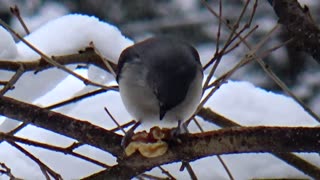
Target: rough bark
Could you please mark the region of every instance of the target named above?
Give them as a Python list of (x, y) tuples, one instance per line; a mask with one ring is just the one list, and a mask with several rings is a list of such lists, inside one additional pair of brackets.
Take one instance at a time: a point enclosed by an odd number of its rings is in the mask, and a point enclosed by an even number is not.
[(320, 31), (316, 24), (312, 18), (307, 6), (302, 7), (297, 0), (269, 0), (269, 1), (273, 8), (276, 14), (279, 18), (279, 23), (283, 25), (286, 29), (289, 37), (295, 39), (292, 43), (298, 51), (303, 51), (309, 54), (320, 64)]

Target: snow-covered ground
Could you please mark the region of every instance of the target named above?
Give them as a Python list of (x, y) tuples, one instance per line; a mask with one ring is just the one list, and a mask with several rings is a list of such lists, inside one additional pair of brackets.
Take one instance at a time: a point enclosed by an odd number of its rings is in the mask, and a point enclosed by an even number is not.
[[(205, 105), (220, 114), (235, 121), (240, 124), (248, 126), (264, 125), (273, 126), (315, 126), (320, 125), (314, 120), (295, 102), (289, 97), (264, 90), (247, 82), (229, 81), (220, 88)], [(62, 55), (75, 53), (88, 46), (91, 41), (102, 55), (116, 63), (122, 50), (133, 43), (130, 39), (124, 37), (116, 27), (105, 22), (101, 22), (97, 18), (84, 15), (74, 14), (60, 17), (43, 25), (24, 38), (48, 55)], [(87, 87), (79, 80), (57, 69), (52, 69), (35, 75), (31, 72), (24, 75), (15, 86), (16, 88), (6, 95), (25, 101), (44, 106), (51, 104), (85, 91)], [(290, 177), (307, 177), (300, 172), (278, 159), (268, 154), (239, 154), (222, 156), (236, 179)], [(121, 124), (132, 119), (126, 111), (117, 92), (107, 92), (71, 105), (67, 108), (56, 109), (58, 111), (80, 119), (92, 119), (91, 123), (107, 128), (116, 127), (106, 114), (103, 108), (107, 107)], [(77, 179), (91, 174), (102, 169), (97, 166), (70, 156), (33, 147), (22, 145), (66, 179)], [(39, 166), (13, 147), (6, 143), (0, 143), (0, 161), (12, 169), (12, 174), (25, 179), (44, 179)], [(5, 30), (0, 28), (0, 59), (7, 59), (23, 61), (29, 61), (39, 59), (38, 55), (21, 42), (15, 44), (10, 36)], [(199, 179), (228, 179), (228, 176), (216, 157), (207, 157), (191, 163)], [(28, 126), (16, 134), (22, 137), (61, 146), (68, 146), (75, 140), (32, 126)], [(105, 84), (114, 84), (115, 82), (112, 76), (95, 68), (88, 70), (74, 70), (79, 74), (92, 80)], [(108, 154), (90, 146), (83, 146), (76, 151), (110, 164), (115, 164), (115, 159)], [(163, 166), (179, 179), (189, 178), (187, 172), (179, 172), (180, 163), (176, 163)], [(302, 154), (306, 158), (320, 167), (320, 156), (313, 154)], [(199, 48), (201, 56), (203, 62), (209, 59), (208, 48)], [(200, 121), (205, 130), (217, 129), (214, 125)], [(0, 130), (5, 131), (11, 130), (5, 124), (13, 121), (1, 119), (5, 122), (0, 125)], [(9, 74), (0, 70), (0, 78), (9, 78)], [(162, 174), (157, 170), (152, 170), (153, 174)], [(4, 175), (0, 179), (8, 179)], [(11, 44), (8, 47), (2, 44)]]

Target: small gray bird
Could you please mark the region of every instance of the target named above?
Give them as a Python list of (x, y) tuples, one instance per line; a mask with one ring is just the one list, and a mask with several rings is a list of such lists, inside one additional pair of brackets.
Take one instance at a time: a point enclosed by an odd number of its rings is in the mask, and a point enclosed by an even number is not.
[(151, 122), (156, 125), (158, 120), (176, 122), (182, 122), (191, 116), (195, 111), (200, 101), (202, 94), (202, 88), (203, 72), (198, 53), (195, 48), (185, 42), (170, 38), (164, 37), (157, 37), (145, 40), (127, 48), (121, 53), (118, 63), (117, 75), (116, 79), (119, 85), (120, 94), (123, 102), (129, 113), (140, 122)]

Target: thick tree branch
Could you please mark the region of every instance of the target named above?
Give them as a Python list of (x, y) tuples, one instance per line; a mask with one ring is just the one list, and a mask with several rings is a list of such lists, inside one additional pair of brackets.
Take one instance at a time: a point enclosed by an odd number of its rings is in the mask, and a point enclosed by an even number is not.
[(34, 125), (69, 137), (73, 138), (82, 143), (91, 145), (104, 150), (116, 156), (122, 155), (123, 151), (119, 145), (121, 141), (121, 136), (97, 126), (92, 125), (91, 123), (70, 117), (64, 115), (59, 113), (42, 108), (6, 97), (2, 96), (0, 99), (0, 115)]
[(297, 50), (302, 50), (312, 55), (315, 60), (320, 64), (320, 31), (319, 29), (313, 20), (307, 6), (301, 7), (297, 0), (268, 0), (273, 7), (275, 12), (279, 18), (279, 23), (283, 24), (288, 32), (289, 37), (294, 39), (293, 45), (295, 46)]
[[(155, 158), (146, 159), (137, 154), (123, 161), (119, 162), (119, 164), (107, 170), (89, 177), (86, 179), (128, 179), (133, 177), (158, 165), (170, 163), (184, 160), (189, 162), (203, 157), (220, 154), (243, 153), (249, 153), (274, 152), (278, 153), (289, 152), (318, 152), (320, 149), (320, 143), (319, 139), (320, 135), (320, 127), (314, 128), (308, 128), (298, 127), (294, 128), (290, 127), (247, 127), (243, 128), (229, 128), (197, 134), (184, 135), (180, 137), (183, 144), (172, 142), (169, 145), (169, 150), (165, 155)], [(122, 172), (126, 169), (125, 173)]]
[[(314, 165), (303, 159), (292, 153), (286, 152), (288, 153), (279, 153), (273, 152), (272, 154), (287, 163), (301, 171), (306, 174), (312, 177), (319, 179), (320, 177), (320, 168)], [(201, 117), (206, 121), (210, 122), (224, 128), (231, 127), (241, 127), (241, 125), (218, 114), (208, 108), (202, 108), (198, 113), (197, 115)]]

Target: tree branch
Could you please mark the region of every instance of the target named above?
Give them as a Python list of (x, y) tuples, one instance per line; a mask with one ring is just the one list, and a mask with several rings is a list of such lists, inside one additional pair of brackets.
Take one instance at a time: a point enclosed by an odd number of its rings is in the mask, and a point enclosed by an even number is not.
[[(192, 161), (204, 157), (219, 154), (265, 152), (279, 153), (290, 152), (320, 152), (320, 127), (314, 128), (306, 128), (298, 127), (294, 128), (280, 127), (236, 127), (229, 128), (197, 134), (187, 134), (179, 137), (184, 144), (180, 144), (176, 142), (168, 141), (170, 147), (167, 153), (160, 157), (148, 159), (137, 154), (119, 161), (119, 164), (112, 167), (93, 177), (121, 178), (129, 178), (138, 175), (159, 165), (180, 161)], [(123, 153), (120, 144), (122, 136), (116, 134), (102, 128), (93, 125), (88, 122), (76, 119), (42, 108), (22, 102), (6, 97), (0, 97), (0, 115), (32, 124), (39, 127), (44, 128), (75, 139), (82, 143), (89, 144), (106, 151), (118, 157), (122, 157)], [(125, 169), (126, 173), (122, 173)]]
[[(53, 56), (53, 59), (58, 63), (62, 65), (77, 64), (92, 64), (97, 66), (109, 72), (109, 71), (104, 64), (100, 56), (96, 54), (92, 48), (87, 48), (83, 51), (79, 52), (79, 54), (66, 55), (62, 56)], [(39, 60), (29, 61), (7, 61), (1, 60), (0, 63), (0, 69), (16, 72), (22, 65), (24, 67), (24, 71), (34, 71), (38, 72), (47, 69), (55, 67), (51, 64), (47, 63), (41, 59), (37, 59)], [(114, 70), (116, 68), (116, 64), (115, 64), (110, 61), (109, 62)]]
[(81, 120), (66, 116), (62, 114), (19, 101), (3, 96), (0, 99), (0, 115), (34, 125), (69, 137), (73, 138), (82, 143), (91, 145), (106, 151), (116, 156), (122, 155), (123, 151), (120, 146), (122, 136), (94, 125), (86, 121), (81, 121)]
[(220, 154), (245, 153), (251, 153), (274, 152), (278, 153), (289, 152), (316, 152), (320, 151), (320, 143), (319, 139), (320, 135), (320, 127), (313, 128), (299, 127), (265, 127), (261, 126), (259, 127), (227, 128), (219, 130), (196, 134), (186, 134), (179, 137), (183, 143), (170, 142), (168, 152), (164, 155), (159, 157), (147, 159), (137, 154), (134, 155), (120, 162), (111, 168), (86, 178), (84, 179), (128, 179), (148, 170), (157, 165), (165, 164), (183, 160), (186, 161), (191, 161), (208, 156)]
[(287, 31), (290, 38), (294, 38), (294, 42), (292, 43), (296, 48), (298, 50), (302, 50), (312, 55), (315, 60), (320, 64), (320, 31), (316, 24), (313, 20), (307, 6), (302, 7), (297, 0), (268, 0), (274, 9), (275, 12), (279, 18), (279, 23), (285, 26)]
[[(303, 159), (292, 153), (286, 152), (288, 153), (278, 153), (274, 152), (272, 154), (290, 165), (296, 168), (302, 172), (316, 179), (320, 179), (320, 168), (314, 165)], [(210, 122), (224, 128), (231, 127), (241, 127), (241, 125), (218, 114), (208, 108), (202, 108), (198, 113), (197, 115), (201, 117), (206, 121)]]

